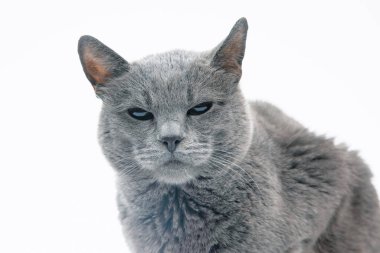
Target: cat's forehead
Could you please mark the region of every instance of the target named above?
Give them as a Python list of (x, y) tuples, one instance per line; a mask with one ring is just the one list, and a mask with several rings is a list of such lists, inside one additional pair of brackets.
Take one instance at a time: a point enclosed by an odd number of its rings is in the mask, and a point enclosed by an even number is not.
[(136, 62), (131, 66), (131, 70), (127, 78), (129, 79), (129, 85), (135, 95), (143, 99), (145, 103), (149, 103), (153, 106), (163, 105), (163, 101), (170, 106), (175, 105), (187, 104), (199, 98), (202, 87), (210, 76), (211, 70), (207, 63), (207, 58), (202, 56), (202, 54), (178, 50), (145, 57), (141, 60)]
[(155, 79), (158, 83), (160, 81), (164, 82), (168, 81), (172, 81), (176, 79), (182, 79), (177, 81), (182, 81), (188, 79), (197, 79), (202, 78), (206, 74), (208, 67), (208, 63), (206, 57), (204, 57), (204, 54), (180, 50), (171, 51), (159, 54), (147, 56), (141, 60), (136, 62), (137, 68), (137, 73), (146, 77), (147, 78)]
[(155, 65), (160, 66), (164, 68), (168, 68), (173, 69), (173, 68), (180, 69), (185, 66), (194, 62), (195, 61), (200, 60), (202, 54), (194, 52), (182, 50), (174, 50), (166, 52), (152, 55), (149, 55), (138, 61), (137, 62), (142, 65), (151, 66)]

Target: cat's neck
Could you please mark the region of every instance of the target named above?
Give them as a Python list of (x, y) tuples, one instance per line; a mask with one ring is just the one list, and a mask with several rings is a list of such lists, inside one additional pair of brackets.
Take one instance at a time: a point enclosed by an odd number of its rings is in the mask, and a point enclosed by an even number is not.
[[(126, 206), (132, 206), (134, 210), (139, 210), (139, 215), (154, 216), (162, 213), (166, 210), (176, 211), (180, 216), (182, 212), (192, 213), (198, 218), (203, 219), (203, 214), (209, 212), (219, 214), (237, 211), (244, 205), (252, 205), (263, 204), (264, 197), (258, 186), (250, 175), (244, 173), (241, 169), (235, 168), (235, 171), (231, 169), (227, 170), (223, 173), (211, 175), (206, 175), (200, 176), (193, 180), (183, 184), (167, 184), (148, 177), (141, 177), (137, 181), (135, 175), (131, 181), (131, 178), (119, 177), (118, 189), (124, 200)], [(228, 204), (233, 202), (234, 205)], [(224, 207), (229, 206), (229, 208)]]

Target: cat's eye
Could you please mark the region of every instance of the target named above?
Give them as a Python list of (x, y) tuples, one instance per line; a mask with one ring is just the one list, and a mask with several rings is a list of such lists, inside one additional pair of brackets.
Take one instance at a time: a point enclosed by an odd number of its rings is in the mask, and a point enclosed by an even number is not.
[(202, 114), (206, 112), (211, 108), (212, 104), (212, 102), (205, 102), (200, 104), (199, 104), (195, 106), (189, 110), (188, 110), (187, 114), (190, 115), (198, 115)]
[(132, 117), (138, 120), (148, 120), (153, 119), (153, 114), (150, 112), (144, 110), (140, 108), (131, 108), (129, 109), (128, 110), (128, 114)]

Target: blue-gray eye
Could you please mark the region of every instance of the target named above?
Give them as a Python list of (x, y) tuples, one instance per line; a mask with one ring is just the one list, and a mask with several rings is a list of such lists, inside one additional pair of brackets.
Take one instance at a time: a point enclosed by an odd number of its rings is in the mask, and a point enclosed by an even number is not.
[(211, 108), (212, 104), (212, 102), (206, 102), (199, 104), (189, 110), (188, 110), (187, 114), (190, 115), (198, 115), (202, 114), (206, 112)]
[(127, 110), (130, 116), (138, 120), (148, 120), (153, 119), (153, 114), (144, 110), (140, 108), (131, 108)]

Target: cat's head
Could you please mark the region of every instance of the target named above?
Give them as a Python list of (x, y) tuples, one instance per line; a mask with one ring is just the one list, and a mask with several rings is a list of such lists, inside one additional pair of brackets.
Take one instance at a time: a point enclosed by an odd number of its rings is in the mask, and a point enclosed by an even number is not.
[(103, 101), (99, 135), (101, 145), (106, 156), (116, 169), (132, 172), (141, 172), (156, 179), (161, 182), (178, 184), (196, 179), (200, 176), (208, 176), (225, 172), (217, 169), (235, 163), (245, 155), (250, 144), (252, 132), (252, 125), (247, 104), (241, 94), (238, 84), (242, 73), (241, 69), (248, 26), (246, 19), (242, 18), (234, 26), (226, 39), (213, 50), (200, 53), (181, 51), (175, 51), (149, 56), (137, 62), (129, 63), (95, 38), (88, 36), (81, 37), (78, 50), (83, 68), (96, 93)]

